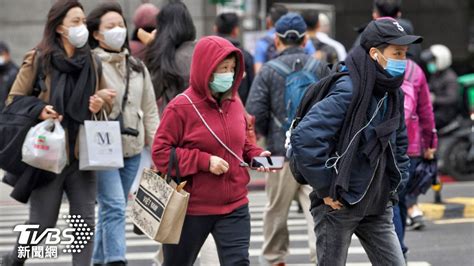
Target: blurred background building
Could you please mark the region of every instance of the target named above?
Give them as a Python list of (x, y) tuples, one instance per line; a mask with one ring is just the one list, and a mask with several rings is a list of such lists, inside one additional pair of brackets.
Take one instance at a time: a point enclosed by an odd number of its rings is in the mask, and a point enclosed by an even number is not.
[[(213, 34), (212, 27), (216, 14), (227, 11), (237, 12), (242, 18), (242, 29), (244, 33), (244, 45), (252, 50), (253, 41), (264, 30), (266, 13), (270, 6), (275, 3), (285, 4), (291, 10), (301, 10), (307, 8), (315, 8), (326, 14), (330, 20), (331, 30), (331, 35), (345, 46), (349, 51), (358, 33), (354, 30), (363, 26), (371, 20), (372, 0), (286, 0), (282, 1), (274, 0), (183, 0), (187, 5), (193, 17), (199, 37), (205, 35)], [(402, 10), (402, 17), (411, 20), (415, 29), (415, 33), (426, 37), (421, 47), (426, 48), (435, 43), (442, 43), (449, 47), (453, 54), (454, 68), (458, 74), (474, 72), (474, 0), (457, 0), (453, 1), (439, 0), (404, 0)], [(0, 39), (7, 42), (11, 47), (14, 61), (19, 63), (24, 53), (35, 46), (40, 39), (48, 10), (55, 0), (0, 0)], [(141, 3), (150, 2), (160, 7), (169, 0), (117, 0), (122, 6), (127, 19), (130, 23), (134, 11)], [(86, 13), (97, 4), (98, 0), (82, 0)]]
[[(0, 0), (0, 39), (8, 43), (10, 47), (14, 62), (20, 63), (25, 52), (33, 48), (40, 40), (42, 35), (47, 14), (51, 6), (56, 0)], [(183, 2), (187, 5), (195, 24), (198, 36), (208, 35), (212, 34), (212, 27), (216, 13), (216, 5), (209, 0), (184, 0)], [(132, 17), (136, 8), (143, 3), (152, 3), (159, 7), (168, 2), (167, 0), (117, 0), (116, 2), (120, 3), (123, 9), (130, 30), (133, 29)], [(86, 15), (101, 1), (97, 0), (81, 0), (85, 10)]]

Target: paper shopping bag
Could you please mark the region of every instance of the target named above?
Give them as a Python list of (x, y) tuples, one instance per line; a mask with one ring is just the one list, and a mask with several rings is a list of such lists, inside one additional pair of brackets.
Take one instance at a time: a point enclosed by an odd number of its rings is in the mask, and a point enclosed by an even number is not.
[[(139, 188), (137, 192), (136, 197), (132, 206), (131, 218), (134, 224), (144, 233), (150, 238), (161, 243), (170, 244), (178, 244), (180, 239), (182, 228), (186, 214), (190, 194), (183, 189), (182, 186), (177, 186), (176, 182), (168, 178), (162, 177), (151, 170), (146, 168), (143, 172)], [(173, 163), (171, 159), (170, 164)]]
[(81, 125), (79, 133), (79, 170), (107, 170), (121, 168), (124, 166), (122, 147), (122, 142), (120, 130), (120, 126), (118, 121), (98, 121), (86, 120), (83, 125)]

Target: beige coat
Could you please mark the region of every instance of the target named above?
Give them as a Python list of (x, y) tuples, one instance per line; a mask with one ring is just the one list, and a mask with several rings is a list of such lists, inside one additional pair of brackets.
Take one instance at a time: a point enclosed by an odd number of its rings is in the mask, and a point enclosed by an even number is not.
[[(155, 133), (159, 123), (159, 118), (156, 104), (154, 91), (149, 72), (144, 66), (144, 73), (140, 73), (133, 71), (130, 74), (128, 98), (123, 115), (124, 127), (138, 130), (139, 134), (137, 137), (126, 135), (122, 135), (122, 141), (124, 157), (130, 157), (139, 154), (143, 149), (145, 145), (152, 145)], [(128, 55), (127, 49), (120, 53), (110, 53), (98, 47), (92, 51), (102, 60), (103, 75), (108, 85), (116, 90), (117, 94), (110, 117), (111, 119), (115, 119), (120, 113), (122, 106), (122, 102), (126, 84), (126, 79), (125, 56)], [(133, 58), (129, 60), (137, 60)]]
[[(15, 80), (13, 84), (6, 103), (10, 104), (15, 96), (27, 96), (32, 95), (33, 91), (34, 84), (36, 80), (37, 74), (37, 68), (36, 63), (39, 61), (35, 61), (36, 50), (30, 50), (24, 57), (23, 62)], [(103, 75), (99, 79), (98, 77), (96, 84), (96, 93), (99, 97), (103, 98), (105, 102), (103, 107), (105, 111), (109, 114), (112, 108), (112, 103), (108, 102), (106, 96), (100, 93), (99, 89), (100, 90), (107, 88), (114, 88), (112, 87), (108, 87)], [(51, 77), (48, 73), (44, 73), (45, 75), (45, 80), (46, 90), (41, 92), (38, 97), (40, 99), (46, 103), (49, 103), (50, 97)], [(74, 153), (76, 158), (78, 158), (79, 151), (78, 144), (79, 138), (77, 138)], [(98, 76), (97, 67), (94, 60), (95, 75)], [(85, 108), (89, 108), (86, 105)]]

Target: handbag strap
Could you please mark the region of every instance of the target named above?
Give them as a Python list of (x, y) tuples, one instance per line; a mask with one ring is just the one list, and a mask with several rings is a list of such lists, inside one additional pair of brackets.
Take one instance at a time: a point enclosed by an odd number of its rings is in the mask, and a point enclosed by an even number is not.
[(92, 116), (92, 120), (97, 121), (99, 121), (101, 117), (103, 117), (105, 121), (109, 121), (108, 118), (106, 111), (102, 108), (100, 114), (99, 113), (99, 117), (98, 119), (97, 114), (93, 113)]
[(172, 146), (170, 154), (170, 158), (168, 166), (168, 172), (166, 182), (169, 183), (171, 182), (172, 176), (172, 170), (174, 166), (176, 172), (175, 181), (178, 185), (181, 183), (181, 177), (179, 169), (177, 157), (176, 152), (176, 148)]
[(130, 71), (129, 60), (130, 60), (128, 55), (127, 54), (125, 58), (126, 76), (126, 84), (124, 94), (122, 100), (121, 109), (121, 113), (123, 113), (125, 109), (125, 105), (126, 105), (128, 100), (128, 96), (130, 80)]
[(230, 149), (215, 133), (210, 127), (201, 114), (189, 96), (184, 93), (182, 93), (177, 96), (182, 96), (186, 97), (193, 107), (195, 111), (205, 126), (214, 138), (232, 155), (240, 161), (240, 166), (247, 167), (248, 167), (248, 164)]

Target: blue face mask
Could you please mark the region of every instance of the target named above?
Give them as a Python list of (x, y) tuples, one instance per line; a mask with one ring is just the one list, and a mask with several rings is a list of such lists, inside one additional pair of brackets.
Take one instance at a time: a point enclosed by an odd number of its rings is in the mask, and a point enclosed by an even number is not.
[(218, 93), (224, 93), (228, 91), (232, 86), (234, 79), (234, 73), (230, 72), (226, 72), (228, 73), (213, 73), (213, 77), (214, 77), (213, 81), (209, 83), (209, 85), (212, 91)]
[(383, 59), (384, 58), (387, 63), (385, 70), (393, 77), (397, 77), (403, 75), (405, 71), (407, 63), (407, 60), (399, 60), (388, 58), (388, 59), (382, 55)]

